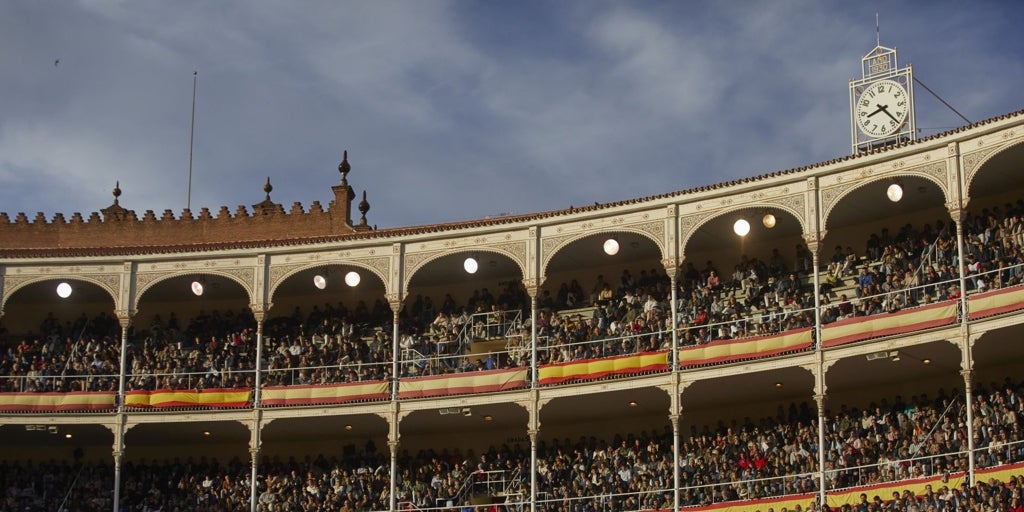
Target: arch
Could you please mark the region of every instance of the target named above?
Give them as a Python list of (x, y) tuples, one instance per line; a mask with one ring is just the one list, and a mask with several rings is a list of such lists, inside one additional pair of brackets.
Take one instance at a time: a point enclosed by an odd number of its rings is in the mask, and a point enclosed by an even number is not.
[(137, 310), (140, 302), (146, 293), (158, 285), (165, 282), (179, 277), (188, 276), (216, 276), (225, 278), (241, 286), (248, 296), (249, 304), (255, 303), (254, 293), (252, 283), (247, 283), (237, 276), (231, 273), (214, 270), (187, 270), (185, 271), (175, 272), (163, 275), (152, 280), (146, 283), (137, 290), (132, 309)]
[[(505, 257), (513, 263), (523, 278), (527, 277), (525, 264), (511, 252), (503, 249), (491, 246), (481, 246), (470, 248), (460, 248), (457, 250), (446, 252), (439, 252), (428, 255), (421, 259), (419, 259), (407, 268), (402, 277), (402, 286), (403, 294), (407, 297), (411, 281), (416, 274), (430, 264), (436, 261), (461, 254), (465, 254), (470, 256), (476, 254), (494, 254)], [(408, 262), (408, 254), (406, 257)]]
[[(822, 200), (821, 223), (820, 229), (823, 233), (829, 229), (829, 221), (838, 206), (843, 203), (844, 199), (857, 191), (873, 185), (881, 184), (901, 178), (920, 178), (937, 186), (943, 195), (943, 203), (946, 204), (956, 197), (949, 192), (948, 184), (939, 179), (936, 175), (940, 173), (944, 176), (946, 172), (946, 164), (942, 162), (932, 164), (885, 174), (880, 174), (849, 187), (840, 189), (836, 195), (829, 198), (828, 205)], [(931, 174), (928, 170), (932, 170)]]
[[(114, 311), (122, 309), (118, 303), (118, 296), (117, 291), (102, 281), (94, 278), (88, 275), (82, 275), (71, 277), (47, 275), (30, 277), (13, 285), (10, 289), (4, 289), (3, 299), (0, 303), (0, 313), (4, 310), (8, 300), (15, 295), (18, 291), (34, 284), (50, 281), (60, 282), (61, 281), (76, 281), (85, 282), (96, 286), (107, 293), (114, 305)], [(8, 284), (12, 280), (8, 278), (7, 280)]]
[(388, 293), (388, 285), (386, 277), (377, 269), (361, 263), (355, 262), (344, 262), (340, 261), (332, 262), (327, 262), (319, 261), (300, 266), (295, 267), (278, 276), (267, 293), (268, 302), (272, 303), (275, 295), (279, 288), (292, 277), (302, 272), (318, 268), (337, 267), (354, 267), (369, 272), (369, 274), (375, 276), (379, 282), (384, 286), (385, 293)]
[[(661, 260), (665, 259), (668, 253), (664, 238), (660, 239), (653, 236), (650, 232), (630, 226), (623, 226), (616, 229), (591, 232), (584, 232), (579, 234), (560, 237), (549, 238), (542, 240), (543, 251), (538, 280), (538, 286), (544, 282), (549, 270), (552, 260), (565, 249), (582, 240), (590, 238), (600, 238), (612, 236), (619, 234), (635, 234), (652, 242), (659, 251)], [(552, 244), (547, 247), (546, 241)]]
[(756, 202), (758, 203), (747, 204), (737, 207), (710, 212), (706, 212), (702, 215), (690, 215), (694, 222), (688, 223), (680, 219), (681, 224), (679, 241), (680, 253), (680, 260), (685, 253), (685, 249), (695, 234), (704, 226), (720, 218), (748, 210), (765, 210), (780, 211), (788, 214), (799, 225), (801, 234), (805, 234), (809, 231), (803, 211), (798, 211), (794, 205), (784, 203), (766, 202)]
[(979, 180), (979, 176), (988, 174), (988, 172), (981, 172), (983, 168), (994, 160), (1006, 157), (1012, 157), (1011, 152), (1024, 150), (1024, 138), (1000, 147), (963, 154), (964, 167), (962, 169), (964, 183), (963, 202), (965, 208), (967, 203), (976, 191), (972, 189)]

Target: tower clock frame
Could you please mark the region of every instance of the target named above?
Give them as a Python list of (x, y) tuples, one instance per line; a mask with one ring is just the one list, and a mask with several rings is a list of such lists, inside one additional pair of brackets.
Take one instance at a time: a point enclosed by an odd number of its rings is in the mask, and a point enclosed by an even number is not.
[(851, 150), (855, 154), (894, 144), (916, 140), (916, 124), (914, 104), (914, 84), (912, 66), (899, 67), (896, 50), (879, 45), (861, 59), (862, 69), (862, 78), (849, 81), (851, 132)]

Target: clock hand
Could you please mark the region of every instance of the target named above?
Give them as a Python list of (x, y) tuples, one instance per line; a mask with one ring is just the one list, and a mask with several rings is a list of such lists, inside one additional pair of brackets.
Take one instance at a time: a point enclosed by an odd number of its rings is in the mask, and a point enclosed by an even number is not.
[(889, 111), (888, 112), (887, 105), (877, 105), (879, 110), (885, 113), (888, 117), (894, 121), (894, 122), (899, 123), (899, 119), (898, 121)]
[(877, 105), (877, 109), (866, 116), (867, 117), (869, 118), (886, 109), (881, 105)]

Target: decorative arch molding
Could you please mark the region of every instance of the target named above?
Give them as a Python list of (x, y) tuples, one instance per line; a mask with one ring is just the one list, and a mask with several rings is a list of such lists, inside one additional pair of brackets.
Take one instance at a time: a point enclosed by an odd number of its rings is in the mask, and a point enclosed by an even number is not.
[[(592, 222), (584, 222), (573, 226), (574, 232), (541, 237), (541, 269), (540, 282), (546, 276), (549, 264), (555, 255), (569, 245), (585, 238), (602, 235), (612, 235), (618, 233), (632, 233), (640, 235), (654, 242), (661, 254), (661, 261), (669, 257), (666, 242), (666, 232), (665, 221), (661, 219), (641, 223), (625, 224), (623, 218), (613, 218), (608, 226), (599, 226)], [(560, 232), (565, 228), (559, 227), (555, 232)], [(645, 213), (644, 218), (650, 217)]]
[(962, 156), (962, 167), (964, 175), (965, 192), (965, 196), (969, 195), (973, 181), (977, 174), (984, 165), (993, 158), (1003, 152), (1024, 144), (1024, 130), (1017, 130), (1011, 129), (1001, 133), (999, 143), (985, 148), (983, 140), (979, 140), (977, 144), (983, 148), (970, 152), (965, 152)]
[(946, 160), (931, 161), (931, 155), (927, 154), (922, 157), (926, 164), (907, 168), (905, 160), (894, 160), (881, 165), (843, 173), (832, 177), (828, 181), (835, 184), (823, 185), (820, 190), (822, 223), (821, 230), (826, 230), (828, 226), (828, 220), (831, 213), (841, 200), (856, 190), (868, 184), (903, 177), (919, 177), (931, 182), (938, 186), (944, 196), (944, 203), (955, 199), (955, 195), (950, 190), (950, 180)]
[(468, 240), (448, 240), (443, 244), (445, 248), (418, 252), (405, 252), (405, 271), (402, 277), (402, 290), (407, 290), (413, 276), (426, 265), (441, 258), (456, 254), (469, 252), (478, 253), (490, 253), (504, 256), (515, 262), (524, 278), (529, 276), (526, 265), (528, 250), (528, 244), (527, 240), (486, 243), (488, 237), (484, 236)]
[[(698, 203), (694, 208), (696, 212), (680, 216), (679, 223), (679, 243), (681, 248), (685, 248), (689, 241), (702, 225), (715, 218), (745, 210), (755, 209), (773, 208), (786, 212), (793, 216), (800, 225), (803, 233), (808, 233), (809, 221), (807, 217), (807, 197), (803, 190), (783, 196), (768, 197), (768, 191), (762, 194), (754, 193), (750, 195), (752, 202), (738, 204), (730, 198), (718, 201)], [(790, 190), (787, 186), (784, 190), (788, 192)]]
[(387, 256), (376, 256), (378, 257), (359, 258), (348, 260), (320, 260), (313, 262), (309, 262), (279, 265), (271, 265), (269, 271), (270, 277), (268, 289), (268, 300), (272, 302), (278, 287), (290, 277), (302, 271), (309, 269), (343, 265), (352, 266), (365, 270), (377, 277), (387, 293), (387, 276), (390, 270), (391, 258)]
[(22, 269), (16, 268), (7, 270), (15, 274), (9, 273), (3, 277), (4, 283), (2, 301), (0, 301), (0, 311), (3, 311), (8, 299), (21, 289), (38, 282), (66, 280), (71, 281), (81, 281), (96, 285), (107, 292), (114, 304), (114, 310), (125, 309), (118, 302), (118, 290), (123, 276), (119, 273), (100, 273), (90, 274), (84, 267), (47, 267), (39, 269), (39, 273), (21, 274)]
[(137, 309), (138, 302), (149, 289), (160, 283), (173, 278), (192, 275), (212, 275), (226, 278), (242, 286), (246, 292), (249, 304), (257, 302), (254, 292), (255, 268), (212, 268), (200, 266), (176, 270), (153, 272), (137, 272), (136, 277), (137, 293), (133, 310)]

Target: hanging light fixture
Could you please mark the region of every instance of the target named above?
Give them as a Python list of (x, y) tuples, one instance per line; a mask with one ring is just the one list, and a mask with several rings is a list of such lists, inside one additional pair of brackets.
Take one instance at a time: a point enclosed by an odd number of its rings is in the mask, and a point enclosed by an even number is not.
[(777, 220), (775, 216), (771, 213), (766, 213), (762, 219), (762, 223), (765, 228), (771, 229), (775, 227)]
[(467, 257), (464, 262), (464, 269), (467, 273), (471, 274), (475, 274), (479, 267), (478, 261), (472, 257)]
[(603, 249), (606, 254), (610, 256), (614, 256), (618, 253), (620, 248), (619, 244), (616, 239), (613, 237), (606, 240), (603, 245)]
[(316, 288), (322, 290), (326, 288), (327, 282), (324, 276), (318, 274), (313, 277), (313, 282)]
[(71, 294), (73, 290), (70, 284), (66, 282), (62, 282), (57, 285), (56, 290), (57, 295), (61, 298), (68, 298)]
[(357, 286), (361, 282), (361, 277), (359, 273), (354, 271), (351, 271), (346, 274), (344, 279), (346, 284), (351, 287)]
[(736, 235), (743, 237), (747, 235), (750, 230), (750, 226), (749, 222), (741, 218), (734, 223), (733, 228)]
[(193, 281), (191, 285), (191, 290), (194, 295), (198, 296), (202, 296), (204, 289), (203, 285), (198, 281)]
[(898, 202), (902, 199), (903, 195), (903, 190), (902, 186), (898, 183), (893, 183), (888, 187), (886, 191), (886, 195), (890, 201), (894, 202)]

